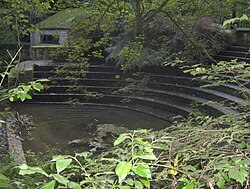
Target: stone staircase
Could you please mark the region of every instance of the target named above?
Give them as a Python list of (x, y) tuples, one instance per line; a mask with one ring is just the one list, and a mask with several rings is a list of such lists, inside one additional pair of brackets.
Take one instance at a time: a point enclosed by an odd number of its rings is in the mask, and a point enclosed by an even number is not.
[(214, 58), (219, 61), (230, 61), (236, 59), (239, 61), (244, 61), (248, 63), (250, 63), (250, 28), (237, 28), (234, 30), (235, 34), (235, 42), (225, 50), (221, 52), (217, 55)]
[[(34, 66), (34, 79), (46, 78), (50, 78), (47, 89), (42, 93), (34, 94), (33, 102), (42, 103), (53, 103), (62, 104), (71, 103), (90, 104), (110, 106), (124, 108), (149, 114), (165, 120), (169, 121), (172, 116), (179, 115), (186, 115), (192, 112), (194, 106), (198, 106), (205, 113), (210, 115), (217, 116), (224, 114), (236, 114), (237, 110), (231, 108), (232, 106), (243, 105), (249, 105), (248, 101), (244, 100), (240, 92), (250, 92), (250, 88), (244, 88), (231, 84), (225, 84), (212, 88), (202, 88), (199, 86), (210, 83), (207, 81), (195, 79), (174, 68), (145, 68), (141, 73), (142, 77), (136, 77), (131, 74), (122, 72), (113, 65), (101, 64), (90, 65), (84, 78), (82, 77), (75, 78), (73, 77), (67, 78), (67, 72), (64, 77), (59, 76), (55, 73), (55, 69), (60, 65), (68, 63), (54, 63), (53, 65), (47, 66)], [(73, 64), (70, 68), (71, 72), (77, 71), (78, 67)], [(75, 82), (77, 82), (77, 87), (80, 90), (75, 90)], [(147, 78), (146, 82), (141, 78)], [(249, 86), (247, 82), (245, 86)]]
[(235, 45), (231, 45), (233, 46), (229, 46), (225, 51), (223, 51), (214, 57), (216, 60), (221, 61), (230, 61), (234, 59), (237, 59), (239, 61), (244, 61), (248, 63), (250, 63), (250, 44), (249, 46), (245, 45), (243, 46)]

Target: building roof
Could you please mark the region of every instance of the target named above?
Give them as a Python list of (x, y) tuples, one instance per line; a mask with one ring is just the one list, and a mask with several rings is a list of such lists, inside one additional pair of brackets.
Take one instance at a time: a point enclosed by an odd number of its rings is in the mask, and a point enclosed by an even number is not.
[(76, 17), (81, 15), (82, 14), (82, 10), (78, 9), (65, 9), (51, 16), (37, 24), (36, 25), (37, 28), (42, 29), (69, 29), (69, 28), (72, 23), (72, 22)]

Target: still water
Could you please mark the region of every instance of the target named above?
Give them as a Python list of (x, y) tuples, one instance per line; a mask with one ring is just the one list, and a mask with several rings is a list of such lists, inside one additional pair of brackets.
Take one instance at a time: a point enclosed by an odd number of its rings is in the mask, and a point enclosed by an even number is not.
[[(121, 109), (112, 107), (95, 106), (85, 105), (80, 106), (60, 105), (25, 104), (13, 108), (18, 111), (20, 115), (25, 114), (32, 117), (33, 120), (36, 125), (31, 130), (31, 132), (27, 138), (23, 143), (24, 150), (31, 150), (35, 152), (43, 152), (45, 148), (57, 148), (63, 151), (68, 151), (75, 152), (89, 149), (89, 143), (92, 139), (94, 130), (98, 127), (107, 126), (111, 126), (111, 129), (119, 128), (136, 129), (141, 128), (159, 130), (164, 128), (170, 124), (165, 121), (149, 115), (138, 112), (125, 109)], [(78, 141), (79, 143), (74, 144), (74, 141)]]

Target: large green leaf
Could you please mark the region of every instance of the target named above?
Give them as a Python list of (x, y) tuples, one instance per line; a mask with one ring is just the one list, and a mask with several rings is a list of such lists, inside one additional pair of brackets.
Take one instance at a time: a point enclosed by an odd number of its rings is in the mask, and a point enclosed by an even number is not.
[(67, 187), (69, 180), (68, 179), (64, 177), (59, 174), (55, 174), (51, 175), (53, 176), (55, 180)]
[(31, 98), (32, 100), (32, 96), (28, 94), (26, 94), (25, 98), (30, 100)]
[(40, 188), (41, 189), (54, 189), (56, 181), (55, 183), (55, 180), (53, 180), (51, 181), (48, 183), (47, 183)]
[(194, 189), (195, 187), (194, 183), (188, 183), (181, 189)]
[(147, 178), (151, 178), (151, 172), (149, 167), (150, 166), (146, 164), (143, 164), (136, 166), (132, 168), (133, 172), (137, 175), (141, 177)]
[(56, 161), (56, 165), (57, 173), (59, 173), (68, 167), (72, 161), (72, 159), (60, 159)]
[(4, 175), (0, 173), (0, 188), (7, 188), (8, 186), (9, 179)]
[(116, 167), (115, 171), (117, 176), (118, 176), (119, 180), (119, 183), (121, 183), (126, 177), (130, 171), (132, 166), (132, 163), (130, 162), (119, 162), (117, 166)]
[(25, 164), (23, 164), (19, 166), (20, 169), (19, 174), (22, 175), (39, 173), (45, 175), (47, 178), (48, 176), (48, 174), (40, 167), (31, 167)]
[(129, 138), (130, 138), (129, 134), (125, 133), (126, 134), (122, 134), (115, 140), (114, 145), (114, 146), (118, 145), (124, 141), (125, 140)]
[(81, 188), (80, 184), (73, 182), (69, 182), (68, 185), (69, 188), (76, 189), (81, 189)]
[(155, 155), (153, 153), (151, 154), (147, 154), (139, 156), (137, 156), (141, 159), (148, 160), (156, 160), (157, 159)]
[(150, 181), (146, 178), (140, 178), (141, 183), (148, 188), (150, 188)]
[(143, 186), (141, 182), (139, 181), (135, 181), (135, 188), (138, 189), (143, 189)]
[(84, 157), (85, 160), (90, 154), (90, 152), (82, 152), (80, 153), (76, 153), (75, 156), (78, 157), (79, 156), (80, 157)]
[(67, 159), (71, 157), (70, 155), (59, 155), (57, 156), (53, 156), (53, 159), (50, 161), (57, 161), (61, 159)]
[(133, 186), (134, 184), (134, 180), (130, 178), (126, 179), (125, 178), (124, 183), (125, 183), (129, 185), (129, 186)]
[(32, 86), (35, 90), (40, 92), (44, 87), (41, 83), (34, 83)]
[(119, 186), (119, 189), (131, 189), (131, 187), (129, 186)]
[(17, 93), (17, 97), (22, 101), (24, 101), (26, 98), (26, 94), (28, 94), (23, 91), (21, 91), (18, 95)]
[(8, 188), (8, 181), (4, 180), (0, 180), (0, 188)]
[(220, 174), (218, 175), (217, 176), (217, 180), (218, 180), (216, 184), (217, 185), (219, 189), (224, 189), (225, 181), (225, 180), (221, 174)]
[(248, 173), (248, 171), (246, 169), (248, 168), (244, 168), (244, 167), (240, 169), (236, 168), (234, 168), (230, 169), (228, 173), (229, 177), (241, 183), (242, 186), (245, 181), (247, 181)]

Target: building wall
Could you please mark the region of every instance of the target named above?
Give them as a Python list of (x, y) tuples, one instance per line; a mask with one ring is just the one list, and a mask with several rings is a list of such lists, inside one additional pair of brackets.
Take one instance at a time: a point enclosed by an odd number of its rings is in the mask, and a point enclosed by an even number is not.
[[(32, 46), (47, 46), (45, 45), (52, 46), (62, 46), (67, 44), (68, 34), (68, 30), (48, 30), (42, 29), (38, 32), (32, 32), (30, 36), (31, 47)], [(41, 40), (42, 35), (46, 35), (57, 36), (59, 37), (59, 44), (55, 44), (43, 43)]]

